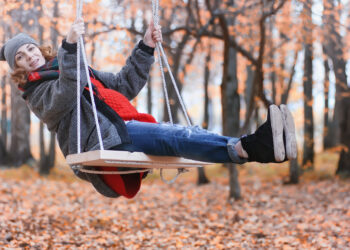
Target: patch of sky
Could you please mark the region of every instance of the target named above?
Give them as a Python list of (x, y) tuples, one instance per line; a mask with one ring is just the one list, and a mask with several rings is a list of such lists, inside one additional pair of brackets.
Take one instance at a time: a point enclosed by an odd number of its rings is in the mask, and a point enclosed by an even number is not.
[(324, 67), (324, 61), (322, 56), (323, 52), (321, 43), (315, 42), (313, 48), (314, 48), (313, 53), (314, 53), (313, 68), (313, 84), (314, 82), (313, 89), (313, 93), (314, 99), (315, 101), (314, 106), (319, 108), (323, 107), (323, 103), (324, 95), (323, 97), (324, 87), (325, 74)]
[(293, 9), (293, 11), (291, 13), (292, 17), (298, 18), (298, 17), (300, 14), (303, 8), (303, 3), (297, 0), (292, 0), (292, 5), (291, 5)]
[(312, 10), (312, 19), (314, 24), (319, 25), (321, 26), (322, 24), (323, 5), (322, 1), (314, 1), (312, 7), (311, 12)]
[(142, 29), (146, 30), (146, 26), (144, 29), (143, 24), (143, 12), (142, 10), (138, 10), (136, 16), (138, 17), (135, 20), (135, 26), (136, 30), (140, 31), (141, 32), (144, 30)]

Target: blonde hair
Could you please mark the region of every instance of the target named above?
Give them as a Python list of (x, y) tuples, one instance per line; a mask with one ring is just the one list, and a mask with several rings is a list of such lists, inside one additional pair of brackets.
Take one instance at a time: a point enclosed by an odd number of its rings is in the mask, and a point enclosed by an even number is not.
[[(18, 84), (19, 86), (23, 86), (27, 81), (28, 73), (30, 72), (26, 72), (23, 68), (18, 67), (16, 63), (15, 66), (15, 68), (13, 72), (11, 74), (11, 80)], [(56, 57), (57, 53), (53, 51), (51, 47), (49, 46), (38, 46), (38, 47), (46, 61), (48, 61)]]

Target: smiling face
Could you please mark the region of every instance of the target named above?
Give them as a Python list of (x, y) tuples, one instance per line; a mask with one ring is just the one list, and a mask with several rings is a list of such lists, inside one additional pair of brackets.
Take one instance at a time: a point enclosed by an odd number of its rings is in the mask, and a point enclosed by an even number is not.
[(17, 51), (15, 57), (15, 62), (17, 66), (18, 67), (22, 68), (27, 72), (31, 72), (35, 70), (45, 64), (45, 59), (41, 52), (39, 48), (33, 44), (23, 44)]

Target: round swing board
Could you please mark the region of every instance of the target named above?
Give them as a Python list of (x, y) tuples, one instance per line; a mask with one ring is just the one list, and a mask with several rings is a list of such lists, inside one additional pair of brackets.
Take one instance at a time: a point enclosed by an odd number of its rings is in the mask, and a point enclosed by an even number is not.
[(146, 154), (139, 152), (118, 151), (108, 150), (96, 150), (94, 151), (85, 152), (78, 154), (71, 154), (66, 157), (66, 160), (69, 165), (95, 166), (110, 167), (117, 167), (140, 168), (154, 168), (165, 169), (188, 168), (201, 167), (215, 164), (214, 163), (202, 162), (178, 157), (146, 155)]

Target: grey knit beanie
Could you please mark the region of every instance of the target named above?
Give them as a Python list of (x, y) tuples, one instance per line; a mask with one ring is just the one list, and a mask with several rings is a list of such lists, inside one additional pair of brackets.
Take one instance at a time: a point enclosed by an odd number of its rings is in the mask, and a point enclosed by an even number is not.
[(0, 58), (1, 62), (6, 60), (11, 68), (12, 69), (14, 69), (15, 63), (15, 56), (18, 49), (25, 44), (34, 44), (37, 46), (39, 46), (37, 42), (31, 37), (24, 33), (19, 33), (19, 34), (15, 36), (6, 42), (1, 49), (0, 54)]

